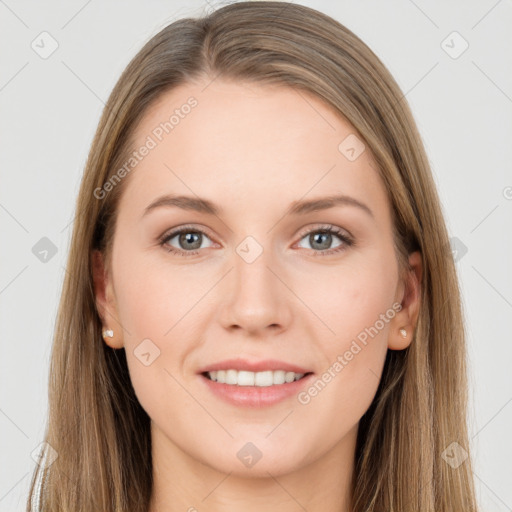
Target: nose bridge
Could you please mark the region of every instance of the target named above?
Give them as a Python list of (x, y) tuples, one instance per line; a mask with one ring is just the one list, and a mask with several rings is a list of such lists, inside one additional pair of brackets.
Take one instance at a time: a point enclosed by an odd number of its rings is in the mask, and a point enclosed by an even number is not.
[(274, 274), (276, 265), (272, 260), (272, 252), (271, 248), (265, 248), (252, 237), (248, 237), (236, 247), (233, 257), (233, 269), (230, 273), (231, 277), (230, 295), (225, 304), (223, 315), (223, 323), (225, 327), (237, 326), (248, 331), (254, 332), (271, 327), (283, 327), (289, 321), (288, 306), (282, 285)]

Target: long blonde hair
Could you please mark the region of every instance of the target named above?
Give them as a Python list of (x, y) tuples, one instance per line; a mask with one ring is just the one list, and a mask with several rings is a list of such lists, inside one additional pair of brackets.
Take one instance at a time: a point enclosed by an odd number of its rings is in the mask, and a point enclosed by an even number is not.
[(52, 464), (38, 466), (33, 476), (27, 510), (34, 510), (32, 500), (45, 512), (147, 511), (152, 489), (150, 419), (137, 400), (131, 384), (124, 351), (110, 349), (101, 338), (102, 323), (95, 305), (91, 256), (94, 249), (102, 250), (109, 264), (117, 207), (128, 177), (99, 199), (93, 192), (102, 187), (120, 167), (132, 149), (134, 131), (146, 110), (164, 91), (205, 76), (288, 86), (315, 95), (349, 121), (373, 154), (392, 206), (395, 244), (401, 270), (407, 269), (407, 254), (419, 249), (423, 260), (421, 307), (412, 343), (405, 351), (388, 351), (380, 384), (371, 406), (359, 423), (351, 508), (352, 512), (477, 511), (470, 457), (455, 468), (445, 462), (442, 453), (454, 441), (469, 452), (466, 420), (467, 400), (465, 333), (458, 281), (442, 211), (423, 145), (406, 101), (394, 79), (373, 52), (347, 28), (326, 15), (304, 6), (279, 2), (252, 2), (233, 3), (201, 18), (177, 20), (156, 34), (129, 63), (110, 95), (93, 140), (76, 205), (76, 216), (52, 348), (49, 388), (49, 411), (45, 440), (59, 455)]

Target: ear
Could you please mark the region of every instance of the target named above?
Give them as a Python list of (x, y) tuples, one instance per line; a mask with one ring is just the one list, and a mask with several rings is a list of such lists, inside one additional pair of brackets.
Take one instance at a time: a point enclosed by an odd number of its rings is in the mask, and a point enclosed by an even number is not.
[[(388, 341), (388, 348), (392, 350), (402, 350), (408, 347), (412, 341), (415, 328), (417, 323), (421, 302), (421, 288), (423, 269), (421, 253), (418, 250), (409, 255), (409, 262), (410, 268), (407, 272), (401, 284), (399, 293), (397, 300), (401, 303), (402, 308), (390, 322), (390, 329)], [(406, 335), (403, 336), (401, 330), (405, 330)]]
[(104, 337), (105, 343), (112, 348), (118, 349), (123, 347), (122, 334), (122, 330), (117, 319), (118, 317), (114, 291), (111, 277), (109, 271), (105, 268), (104, 255), (98, 250), (92, 251), (92, 266), (96, 307), (103, 324), (102, 329), (110, 329), (114, 333), (113, 337)]

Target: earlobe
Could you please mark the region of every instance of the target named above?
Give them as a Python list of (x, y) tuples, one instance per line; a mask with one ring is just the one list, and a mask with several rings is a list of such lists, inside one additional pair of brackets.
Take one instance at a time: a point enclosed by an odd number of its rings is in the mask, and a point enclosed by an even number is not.
[[(115, 301), (112, 290), (112, 285), (110, 281), (108, 273), (105, 268), (103, 254), (98, 250), (94, 250), (92, 254), (92, 267), (96, 307), (99, 316), (102, 322), (102, 336), (106, 344), (112, 348), (122, 348), (123, 344), (121, 339), (114, 334), (114, 330), (111, 326), (117, 316), (116, 311)], [(121, 332), (117, 328), (116, 332)]]
[(411, 325), (398, 328), (391, 326), (391, 330), (389, 334), (388, 343), (388, 348), (391, 350), (402, 350), (408, 347), (412, 341), (413, 335), (412, 337), (413, 331), (412, 327)]
[(401, 302), (402, 309), (395, 316), (390, 324), (390, 330), (388, 340), (388, 348), (392, 350), (402, 350), (408, 347), (413, 339), (421, 304), (421, 287), (423, 270), (421, 254), (418, 250), (409, 255), (409, 269), (405, 277), (404, 284), (404, 290)]

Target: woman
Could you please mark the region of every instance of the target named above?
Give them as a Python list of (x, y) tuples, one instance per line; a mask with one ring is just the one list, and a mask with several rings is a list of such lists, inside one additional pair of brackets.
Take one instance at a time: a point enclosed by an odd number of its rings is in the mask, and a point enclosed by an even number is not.
[(308, 7), (277, 2), (241, 2), (221, 9), (204, 18), (175, 21), (150, 40), (127, 67), (112, 92), (96, 132), (82, 182), (52, 356), (46, 460), (40, 464), (41, 489), (34, 474), (31, 495), (43, 511), (108, 511), (246, 510), (431, 511), (476, 510), (467, 435), (464, 328), (457, 279), (440, 204), (422, 143), (403, 94), (378, 58), (360, 39), (334, 20)]

